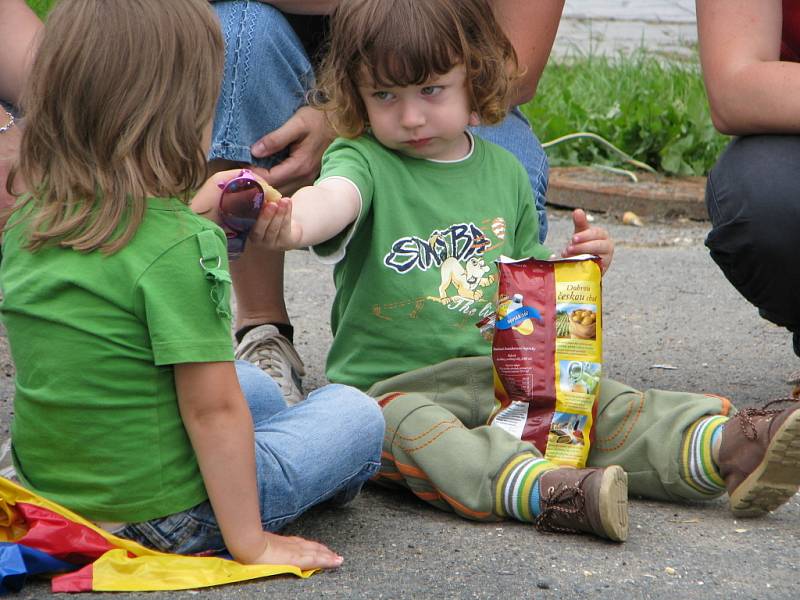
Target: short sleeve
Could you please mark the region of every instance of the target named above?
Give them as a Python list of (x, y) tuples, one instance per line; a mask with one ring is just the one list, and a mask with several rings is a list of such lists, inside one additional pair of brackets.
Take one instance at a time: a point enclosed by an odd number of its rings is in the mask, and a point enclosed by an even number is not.
[[(188, 237), (172, 247), (153, 262), (139, 280), (136, 289), (138, 306), (142, 312), (149, 332), (155, 364), (164, 365), (180, 363), (233, 361), (230, 310), (224, 311), (219, 310), (220, 285), (230, 286), (229, 275), (224, 282), (207, 277), (207, 270), (201, 262), (201, 255), (197, 235)], [(225, 244), (221, 234), (214, 237), (219, 246), (219, 266), (223, 273), (227, 274), (227, 260)]]
[(340, 137), (329, 148), (323, 156), (321, 173), (317, 183), (329, 178), (340, 178), (345, 179), (352, 183), (358, 191), (361, 203), (359, 215), (353, 223), (331, 239), (311, 247), (312, 252), (324, 263), (336, 263), (343, 257), (347, 244), (369, 213), (372, 201), (374, 188), (374, 181), (373, 174), (365, 145), (356, 140), (348, 140)]

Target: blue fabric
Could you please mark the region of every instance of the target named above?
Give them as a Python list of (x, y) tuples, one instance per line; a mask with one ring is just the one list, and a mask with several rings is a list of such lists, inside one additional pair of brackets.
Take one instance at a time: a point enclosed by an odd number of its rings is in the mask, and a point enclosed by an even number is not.
[(539, 140), (533, 132), (530, 123), (517, 106), (509, 114), (504, 121), (494, 126), (473, 128), (474, 133), (504, 148), (516, 156), (526, 169), (533, 189), (540, 226), (539, 231), (539, 240), (543, 243), (546, 238), (548, 227), (546, 208), (546, 195), (548, 186), (549, 166), (545, 152)]
[(282, 13), (271, 5), (249, 0), (231, 0), (212, 4), (219, 18), (225, 42), (225, 63), (223, 81), (215, 115), (209, 159), (225, 159), (270, 168), (286, 157), (286, 152), (257, 159), (250, 152), (251, 145), (268, 133), (280, 127), (305, 103), (306, 92), (314, 82), (313, 69), (300, 40)]
[[(224, 77), (215, 117), (209, 159), (223, 159), (270, 168), (285, 158), (285, 152), (257, 160), (250, 152), (251, 145), (286, 122), (305, 101), (306, 93), (314, 83), (313, 69), (300, 40), (282, 13), (268, 4), (251, 0), (230, 0), (212, 3), (221, 21), (226, 49)], [(528, 173), (534, 193), (540, 224), (539, 234), (541, 243), (545, 240), (548, 227), (545, 205), (549, 169), (545, 152), (520, 109), (516, 107), (503, 122), (491, 127), (479, 127), (472, 130), (478, 135), (505, 148), (518, 158)]]
[[(313, 392), (301, 403), (288, 408), (277, 384), (255, 365), (237, 360), (236, 367), (241, 387), (250, 407), (255, 433), (257, 476), (261, 509), (262, 526), (269, 531), (278, 531), (313, 506), (324, 501), (342, 504), (355, 497), (366, 480), (379, 470), (384, 427), (382, 412), (374, 400), (353, 388), (341, 385), (328, 385)], [(142, 523), (131, 524), (115, 534), (159, 550), (183, 554), (224, 550), (224, 543), (209, 502), (205, 502), (187, 511)]]
[(20, 591), (24, 585), (28, 575), (33, 575), (63, 571), (71, 571), (79, 566), (52, 557), (44, 552), (30, 548), (21, 544), (0, 542), (0, 595), (11, 591), (16, 592)]

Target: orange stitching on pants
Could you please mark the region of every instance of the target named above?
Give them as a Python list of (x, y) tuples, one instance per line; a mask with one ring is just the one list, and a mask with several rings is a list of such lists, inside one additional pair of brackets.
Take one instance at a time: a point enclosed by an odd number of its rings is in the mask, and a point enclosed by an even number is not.
[[(636, 425), (642, 413), (645, 403), (644, 398), (644, 394), (640, 392), (639, 394), (640, 400), (639, 406), (628, 430), (621, 441), (616, 446), (605, 448), (595, 446), (595, 449), (599, 452), (611, 452), (624, 446), (626, 442)], [(597, 441), (609, 441), (619, 435), (621, 429), (627, 422), (627, 418), (630, 413), (630, 408), (626, 416), (626, 418), (622, 423), (619, 430), (615, 432), (612, 436), (606, 439)], [(634, 403), (631, 400), (631, 405)]]
[(398, 430), (392, 429), (387, 427), (386, 432), (388, 434), (394, 434), (394, 436), (405, 441), (416, 441), (426, 436), (439, 427), (443, 425), (449, 425), (451, 429), (454, 423), (458, 423), (458, 426), (463, 427), (463, 424), (456, 418), (453, 419), (440, 421), (431, 426), (430, 428), (418, 435), (413, 437), (404, 436), (399, 434)]
[[(629, 403), (627, 412), (624, 419), (620, 424), (618, 429), (611, 434), (608, 438), (598, 439), (595, 441), (600, 442), (610, 441), (619, 435), (620, 431), (624, 428), (625, 424), (627, 421), (632, 410), (634, 401), (632, 398)], [(642, 396), (642, 395), (639, 391), (640, 401)]]
[(399, 444), (397, 444), (398, 447), (407, 453), (410, 454), (423, 449), (430, 445), (443, 435), (448, 431), (454, 429), (464, 429), (463, 425), (459, 423), (460, 424), (450, 426), (441, 431), (431, 439), (423, 444), (419, 446), (411, 448), (405, 447)]

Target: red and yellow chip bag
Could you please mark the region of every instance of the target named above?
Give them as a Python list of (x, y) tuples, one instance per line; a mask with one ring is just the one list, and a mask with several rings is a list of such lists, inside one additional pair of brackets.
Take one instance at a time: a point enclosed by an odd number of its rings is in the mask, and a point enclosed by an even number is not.
[(580, 468), (585, 465), (593, 439), (593, 425), (596, 415), (602, 363), (601, 272), (598, 258), (587, 255), (567, 259), (539, 260), (533, 258), (513, 261), (504, 257), (498, 261), (499, 279), (499, 297), (494, 326), (493, 349), (495, 408), (489, 422), (508, 431), (520, 439), (534, 443), (545, 457), (555, 462)]

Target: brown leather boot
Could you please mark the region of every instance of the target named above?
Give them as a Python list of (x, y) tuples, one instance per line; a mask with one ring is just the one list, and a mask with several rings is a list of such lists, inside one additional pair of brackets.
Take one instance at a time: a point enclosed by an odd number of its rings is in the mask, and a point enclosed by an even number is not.
[(626, 541), (628, 533), (628, 508), (627, 475), (620, 466), (612, 466), (602, 469), (582, 469), (564, 468), (547, 471), (540, 476), (540, 503), (542, 511), (533, 524), (542, 532), (587, 532), (619, 542)]
[(790, 499), (800, 489), (800, 408), (797, 404), (784, 410), (777, 409), (766, 410), (769, 405), (785, 402), (799, 402), (792, 398), (772, 401), (760, 409), (748, 408), (738, 413), (726, 423), (722, 432), (719, 452), (718, 467), (723, 478), (729, 495), (731, 509), (737, 517), (753, 517), (768, 513)]

